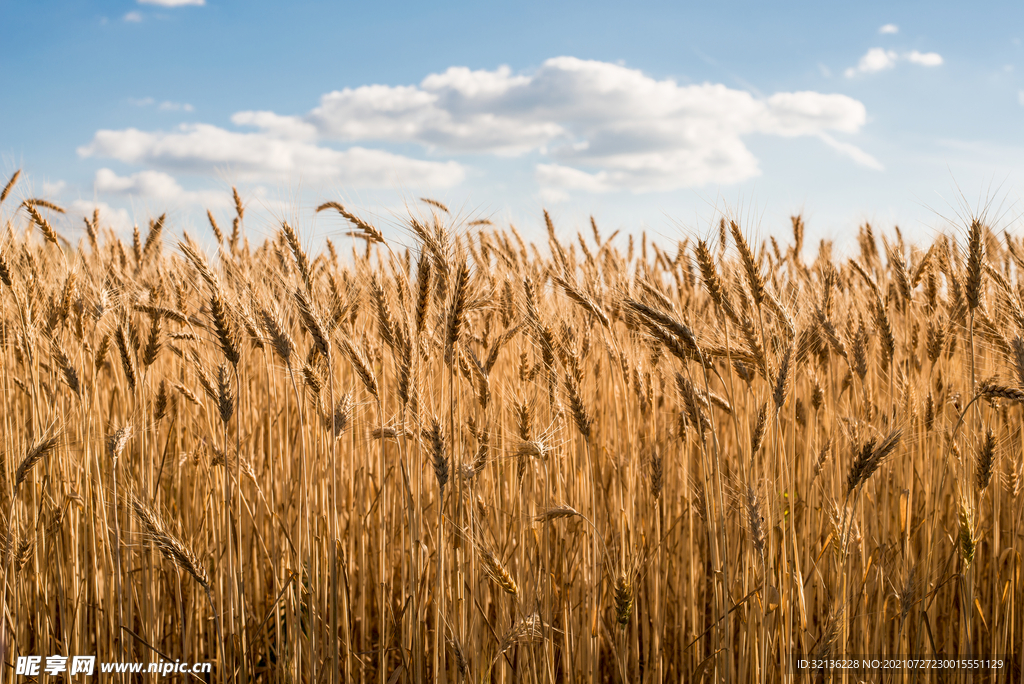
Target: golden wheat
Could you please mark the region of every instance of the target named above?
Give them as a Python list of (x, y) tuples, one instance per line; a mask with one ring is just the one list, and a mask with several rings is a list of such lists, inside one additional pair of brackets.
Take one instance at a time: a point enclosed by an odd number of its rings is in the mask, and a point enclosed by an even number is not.
[[(963, 227), (964, 245), (942, 235), (931, 245), (906, 245), (899, 233), (880, 250), (873, 226), (862, 226), (855, 257), (837, 261), (828, 241), (809, 254), (803, 218), (792, 217), (793, 240), (755, 243), (740, 223), (722, 219), (716, 246), (688, 237), (670, 247), (590, 228), (563, 233), (545, 211), (541, 247), (485, 218), (459, 219), (441, 201), (424, 198), (403, 232), (391, 237), (338, 202), (328, 202), (366, 247), (346, 260), (329, 239), (322, 253), (298, 221), (255, 246), (245, 239), (245, 201), (233, 188), (233, 231), (227, 240), (209, 212), (214, 258), (161, 214), (123, 243), (97, 212), (76, 228), (52, 201), (18, 198), (2, 207), (13, 228), (0, 249), (3, 472), (5, 642), (26, 654), (90, 655), (144, 661), (151, 650), (184, 660), (213, 661), (215, 681), (324, 682), (800, 681), (791, 665), (797, 658), (911, 654), (919, 657), (1008, 658), (1003, 670), (980, 669), (975, 681), (1019, 680), (1024, 619), (1020, 552), (1024, 506), (1020, 425), (1024, 409), (1023, 244), (977, 219)], [(18, 195), (15, 173), (0, 194), (0, 203)], [(936, 671), (918, 671), (918, 681), (937, 681)]]

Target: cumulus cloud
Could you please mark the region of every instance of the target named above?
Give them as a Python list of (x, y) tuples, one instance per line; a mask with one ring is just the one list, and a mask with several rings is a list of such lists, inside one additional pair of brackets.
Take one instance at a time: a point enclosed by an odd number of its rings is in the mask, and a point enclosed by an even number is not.
[(162, 172), (149, 170), (136, 173), (129, 176), (120, 176), (110, 169), (102, 168), (95, 173), (94, 188), (97, 193), (156, 200), (166, 204), (200, 204), (204, 206), (226, 206), (229, 201), (225, 193), (210, 191), (186, 191), (173, 176)]
[(321, 135), (342, 140), (383, 140), (399, 142), (415, 142), (452, 152), (486, 152), (515, 155), (534, 149), (567, 132), (557, 122), (534, 116), (530, 106), (522, 100), (524, 95), (541, 95), (531, 85), (537, 77), (512, 76), (509, 67), (502, 67), (495, 71), (472, 71), (463, 67), (452, 67), (442, 74), (429, 75), (419, 86), (397, 86), (371, 85), (329, 93), (321, 98), (321, 103), (306, 118)]
[[(209, 173), (220, 168), (250, 179), (328, 179), (363, 186), (426, 185), (449, 187), (462, 181), (465, 172), (459, 163), (413, 159), (367, 146), (375, 144), (420, 145), (432, 155), (541, 155), (535, 177), (554, 191), (606, 192), (616, 190), (643, 192), (739, 182), (760, 174), (758, 161), (743, 141), (747, 136), (816, 137), (859, 164), (874, 168), (881, 166), (869, 155), (825, 135), (857, 133), (867, 120), (864, 105), (848, 96), (807, 91), (778, 93), (765, 98), (719, 84), (682, 85), (671, 79), (659, 80), (621, 65), (569, 57), (547, 59), (533, 74), (516, 74), (507, 66), (488, 71), (456, 67), (426, 77), (417, 85), (369, 85), (326, 93), (314, 109), (300, 116), (263, 111), (238, 111), (230, 121), (243, 131), (193, 123), (169, 132), (147, 132), (134, 129), (98, 131), (89, 145), (78, 148), (82, 156), (106, 157), (171, 172)], [(351, 146), (344, 151), (326, 147), (324, 140)]]
[(138, 4), (149, 5), (154, 5), (166, 7), (195, 6), (201, 6), (205, 5), (205, 0), (138, 0)]
[(82, 225), (81, 218), (88, 217), (91, 221), (94, 210), (99, 210), (101, 225), (105, 227), (110, 226), (117, 232), (129, 231), (134, 224), (128, 211), (123, 208), (116, 208), (105, 202), (83, 200), (79, 199), (72, 202), (68, 209), (69, 217), (76, 219), (72, 222), (77, 227)]
[(812, 92), (778, 93), (764, 100), (719, 84), (681, 85), (670, 79), (658, 80), (625, 66), (570, 57), (548, 59), (533, 75), (514, 75), (508, 67), (478, 72), (460, 66), (427, 77), (417, 86), (367, 86), (328, 93), (303, 120), (313, 125), (320, 136), (351, 142), (369, 140), (415, 143), (446, 152), (516, 155), (535, 150), (548, 155), (555, 164), (543, 164), (536, 170), (539, 179), (582, 190), (603, 191), (615, 188), (639, 191), (664, 190), (714, 183), (734, 183), (758, 174), (757, 160), (742, 142), (742, 136), (759, 133), (789, 137), (817, 134), (825, 130), (854, 133), (866, 122), (864, 105), (846, 96)]
[(223, 168), (246, 180), (260, 181), (327, 180), (363, 187), (389, 187), (395, 185), (449, 187), (461, 182), (465, 172), (458, 163), (421, 161), (383, 151), (356, 147), (339, 151), (304, 141), (279, 137), (266, 132), (240, 133), (205, 124), (180, 125), (174, 132), (147, 132), (132, 128), (121, 130), (99, 130), (91, 143), (78, 149), (79, 156), (112, 158), (127, 163), (184, 172), (213, 175)]
[(899, 57), (898, 53), (894, 51), (881, 48), (871, 48), (859, 61), (856, 67), (850, 67), (845, 72), (846, 77), (852, 77), (860, 73), (873, 73), (894, 68)]
[(542, 188), (551, 186), (574, 190), (581, 190), (589, 192), (606, 192), (615, 189), (614, 180), (608, 172), (604, 171), (592, 174), (570, 167), (554, 164), (538, 164), (536, 168), (536, 177)]
[(305, 121), (300, 117), (279, 115), (270, 111), (245, 111), (234, 114), (231, 118), (232, 123), (239, 126), (248, 126), (260, 129), (265, 133), (277, 137), (292, 140), (312, 141), (317, 139), (318, 133), (317, 128), (312, 124)]
[(906, 54), (906, 59), (912, 63), (930, 67), (937, 66), (943, 64), (943, 58), (936, 52), (922, 53), (915, 50)]
[(901, 54), (894, 51), (881, 48), (871, 48), (859, 61), (856, 67), (851, 67), (845, 70), (844, 74), (848, 79), (861, 74), (875, 73), (894, 68), (898, 61), (907, 61), (921, 66), (932, 67), (943, 64), (943, 58), (936, 52), (922, 53), (916, 50)]
[(899, 27), (895, 24), (889, 23), (882, 26), (878, 29), (879, 34), (897, 34), (899, 31)]

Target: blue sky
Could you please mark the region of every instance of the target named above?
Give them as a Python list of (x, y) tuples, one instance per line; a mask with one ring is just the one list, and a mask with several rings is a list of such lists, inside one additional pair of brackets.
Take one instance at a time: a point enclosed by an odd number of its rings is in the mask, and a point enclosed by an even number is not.
[(20, 189), (70, 206), (66, 231), (77, 230), (76, 218), (100, 202), (105, 217), (123, 227), (167, 210), (175, 224), (201, 233), (206, 208), (228, 218), (232, 183), (248, 198), (251, 231), (267, 233), (285, 216), (317, 231), (311, 208), (324, 199), (341, 200), (385, 225), (418, 196), (436, 197), (462, 212), (537, 229), (542, 206), (550, 209), (559, 227), (571, 235), (592, 213), (607, 230), (648, 230), (672, 240), (684, 233), (704, 232), (722, 208), (739, 215), (750, 234), (786, 233), (789, 213), (804, 211), (810, 238), (832, 238), (842, 245), (862, 220), (927, 239), (964, 200), (973, 208), (993, 197), (1006, 225), (1015, 226), (1024, 174), (1024, 10), (1018, 5), (847, 3), (647, 3), (637, 8), (620, 2), (538, 3), (285, 3), (184, 0), (0, 2), (5, 47), (0, 58), (6, 93), (0, 101), (0, 175), (23, 167), (27, 181)]

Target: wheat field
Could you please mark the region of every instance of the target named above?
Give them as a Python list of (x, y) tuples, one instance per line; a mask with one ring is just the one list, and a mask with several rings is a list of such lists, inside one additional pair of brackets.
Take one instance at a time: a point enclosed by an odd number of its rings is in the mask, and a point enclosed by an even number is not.
[[(805, 246), (803, 220), (793, 216), (790, 238), (762, 240), (728, 217), (673, 244), (602, 231), (594, 220), (583, 232), (555, 226), (545, 211), (547, 244), (526, 244), (515, 227), (454, 216), (436, 199), (416, 203), (392, 236), (336, 201), (317, 207), (317, 220), (334, 238), (311, 242), (309, 226), (281, 223), (260, 245), (250, 241), (240, 194), (230, 230), (209, 213), (211, 236), (188, 236), (161, 216), (123, 242), (98, 213), (73, 227), (55, 203), (20, 194), (15, 174), (0, 198), (0, 323), (2, 451), (3, 681), (13, 680), (17, 655), (92, 655), (123, 661), (184, 660), (213, 662), (210, 681), (317, 682), (559, 682), (1020, 681), (1024, 610), (1020, 554), (1024, 505), (1024, 241), (975, 217), (928, 245), (906, 244), (896, 228), (877, 238), (869, 224), (859, 228), (859, 252), (840, 259), (829, 242)], [(804, 671), (795, 660), (908, 657), (981, 660), (969, 670)]]

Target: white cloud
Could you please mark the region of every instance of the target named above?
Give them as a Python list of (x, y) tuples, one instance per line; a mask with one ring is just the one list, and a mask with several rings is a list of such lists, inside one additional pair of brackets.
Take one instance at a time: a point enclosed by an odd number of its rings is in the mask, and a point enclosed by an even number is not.
[[(322, 145), (324, 139), (349, 144), (417, 144), (436, 154), (542, 155), (535, 176), (550, 194), (554, 189), (599, 192), (622, 190), (641, 192), (740, 182), (759, 174), (758, 161), (744, 143), (744, 137), (757, 134), (790, 137), (857, 133), (867, 120), (863, 104), (847, 96), (806, 91), (774, 94), (765, 98), (717, 84), (682, 85), (671, 79), (659, 80), (619, 64), (559, 57), (547, 60), (533, 74), (514, 74), (506, 65), (492, 71), (455, 67), (426, 77), (417, 85), (369, 85), (326, 93), (317, 106), (305, 115), (288, 115), (267, 111), (242, 111), (232, 116), (232, 124), (256, 130), (240, 132), (205, 124), (184, 125), (172, 132), (98, 131), (89, 145), (79, 148), (79, 155), (111, 158), (172, 172), (210, 173), (219, 168), (252, 180), (328, 179), (363, 186), (421, 185), (451, 186), (463, 180), (464, 170), (457, 162), (424, 161), (357, 146), (341, 151)], [(879, 166), (870, 155), (845, 152), (846, 156), (873, 169)], [(831, 139), (831, 147), (857, 148)]]
[(91, 220), (94, 210), (98, 209), (100, 216), (100, 226), (105, 227), (112, 227), (117, 232), (129, 231), (133, 225), (133, 221), (127, 210), (123, 208), (115, 208), (106, 202), (98, 201), (89, 201), (80, 199), (72, 202), (68, 209), (69, 215), (75, 218), (74, 224), (77, 228), (82, 225), (81, 218), (87, 217)]
[(151, 5), (156, 5), (166, 7), (195, 6), (201, 6), (205, 5), (205, 0), (138, 0), (138, 4)]
[(890, 23), (884, 25), (879, 28), (878, 33), (881, 34), (897, 34), (899, 31), (899, 27), (894, 24)]
[(878, 48), (871, 48), (859, 61), (857, 66), (849, 68), (844, 72), (847, 77), (852, 77), (859, 73), (873, 73), (893, 68), (895, 66), (899, 56), (895, 51)]
[(943, 58), (936, 52), (922, 53), (915, 50), (907, 54), (905, 57), (908, 61), (919, 65), (931, 67), (943, 64)]
[(131, 23), (138, 23), (142, 21), (142, 15), (138, 12), (134, 11), (130, 11), (123, 16), (123, 21)]
[(232, 123), (239, 126), (248, 126), (260, 129), (265, 133), (278, 137), (293, 140), (314, 141), (318, 133), (315, 126), (299, 117), (293, 116), (284, 116), (268, 111), (244, 111), (234, 114), (231, 118)]
[(1021, 106), (1024, 106), (1024, 90), (1019, 90), (1018, 93), (1018, 101)]
[(934, 52), (924, 53), (914, 50), (907, 53), (900, 54), (895, 51), (881, 48), (871, 48), (859, 61), (856, 67), (851, 67), (845, 70), (844, 74), (848, 79), (861, 74), (875, 73), (894, 68), (898, 61), (907, 61), (921, 66), (932, 67), (943, 64), (943, 58), (939, 54)]
[(767, 107), (760, 131), (788, 137), (816, 135), (825, 130), (832, 130), (848, 133), (856, 133), (866, 120), (866, 110), (862, 104), (843, 95), (826, 95), (809, 91), (789, 93), (777, 93), (766, 100)]
[[(413, 142), (452, 153), (522, 154), (536, 149), (558, 163), (539, 166), (537, 173), (541, 182), (562, 183), (577, 189), (665, 190), (711, 183), (732, 183), (757, 175), (757, 161), (745, 146), (740, 136), (756, 133), (787, 136), (814, 135), (821, 131), (856, 132), (867, 118), (862, 104), (845, 96), (809, 92), (776, 94), (766, 100), (717, 84), (681, 85), (670, 79), (656, 80), (639, 71), (610, 63), (562, 57), (547, 60), (533, 75), (513, 75), (507, 66), (493, 71), (472, 71), (460, 66), (427, 77), (417, 86), (367, 86), (328, 93), (305, 118), (323, 136), (348, 141)], [(590, 176), (579, 166), (597, 170), (590, 181), (566, 174), (565, 168)]]
[(59, 194), (66, 186), (65, 181), (61, 180), (50, 182), (43, 182), (42, 188), (45, 196), (51, 197)]
[(560, 188), (599, 193), (614, 190), (615, 188), (609, 173), (605, 171), (593, 174), (570, 167), (554, 164), (538, 164), (536, 168), (536, 177), (542, 188), (552, 185)]
[[(343, 140), (385, 140), (399, 142), (414, 142), (455, 152), (490, 152), (500, 154), (522, 154), (564, 134), (565, 130), (556, 122), (535, 120), (514, 101), (533, 81), (528, 77), (513, 77), (507, 66), (493, 72), (481, 71), (472, 72), (464, 67), (452, 67), (442, 74), (429, 75), (419, 86), (395, 86), (373, 85), (333, 92), (323, 96), (320, 105), (306, 117), (322, 135)], [(510, 106), (512, 111), (502, 111)]]
[(113, 170), (102, 168), (95, 173), (94, 188), (97, 193), (127, 196), (157, 200), (163, 203), (175, 203), (198, 204), (205, 206), (226, 206), (229, 200), (225, 193), (210, 191), (187, 191), (182, 188), (175, 178), (166, 173), (148, 170), (136, 173), (126, 177), (118, 176)]
[(246, 180), (290, 181), (300, 178), (307, 180), (329, 180), (362, 187), (390, 187), (395, 185), (449, 187), (461, 182), (465, 172), (458, 163), (421, 161), (383, 151), (356, 147), (340, 151), (297, 140), (277, 137), (268, 133), (237, 133), (207, 124), (181, 125), (176, 132), (146, 132), (135, 129), (97, 131), (91, 144), (78, 148), (79, 156), (113, 158), (127, 163), (200, 174), (214, 174), (219, 170), (227, 170)]

